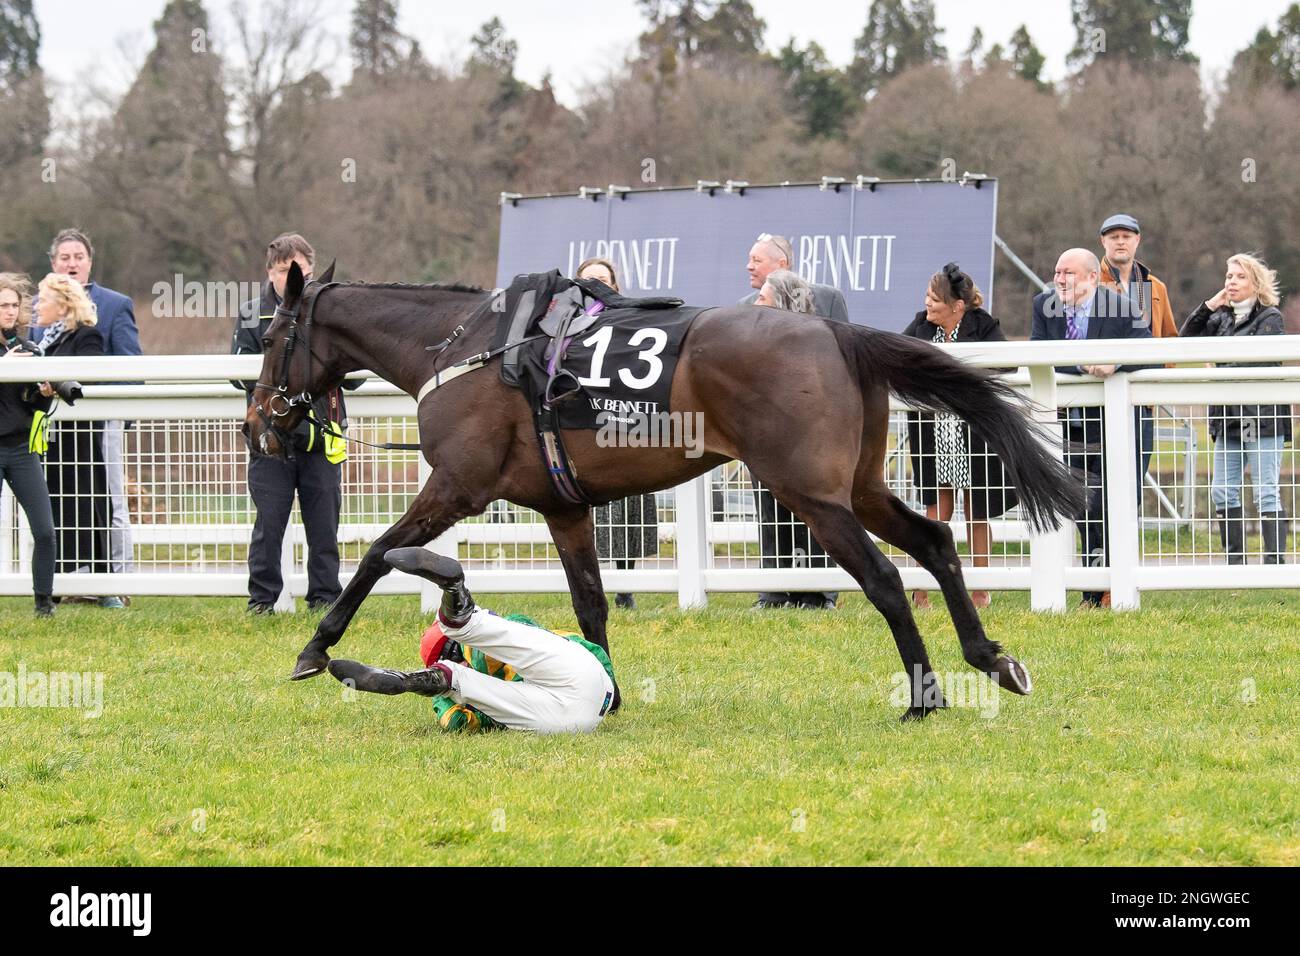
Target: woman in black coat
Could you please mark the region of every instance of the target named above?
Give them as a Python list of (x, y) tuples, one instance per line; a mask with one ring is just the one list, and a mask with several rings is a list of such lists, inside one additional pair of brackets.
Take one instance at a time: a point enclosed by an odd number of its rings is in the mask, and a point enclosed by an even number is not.
[[(1246, 564), (1245, 527), (1241, 491), (1244, 470), (1249, 466), (1260, 520), (1264, 564), (1285, 564), (1289, 533), (1289, 518), (1282, 502), (1280, 476), (1284, 445), (1293, 441), (1290, 405), (1217, 405), (1209, 407), (1209, 432), (1214, 444), (1211, 495), (1228, 564)], [(1283, 316), (1280, 312), (1276, 272), (1255, 256), (1240, 254), (1228, 258), (1224, 287), (1189, 316), (1180, 331), (1180, 336), (1251, 336), (1284, 334)], [(1255, 363), (1217, 363), (1219, 367), (1280, 365), (1276, 362)]]
[[(975, 567), (988, 567), (991, 547), (988, 519), (999, 516), (1018, 502), (1014, 492), (1008, 485), (1000, 461), (972, 431), (969, 426), (953, 416), (909, 412), (908, 417), (909, 452), (913, 478), (929, 517), (948, 522), (954, 513), (956, 490), (962, 490), (970, 553)], [(925, 297), (925, 311), (918, 313), (902, 334), (934, 342), (1006, 341), (998, 321), (982, 308), (983, 297), (971, 278), (953, 262), (931, 278)], [(977, 608), (989, 605), (989, 592), (977, 590), (970, 597)], [(930, 607), (927, 591), (917, 590), (912, 597), (918, 607)]]
[[(51, 426), (46, 464), (46, 474), (57, 530), (57, 572), (62, 573), (109, 573), (108, 523), (109, 519), (107, 481), (102, 445), (103, 424), (99, 422), (57, 422)], [(43, 356), (92, 356), (104, 354), (103, 338), (95, 326), (95, 309), (81, 285), (67, 275), (50, 274), (40, 283), (37, 305), (38, 323), (47, 330), (39, 345)], [(105, 607), (123, 607), (119, 597), (103, 598), (96, 602)], [(42, 384), (42, 394), (53, 395), (48, 383)]]
[[(0, 480), (8, 484), (27, 518), (33, 539), (32, 572), (36, 615), (49, 616), (54, 609), (52, 600), (56, 542), (50, 499), (40, 459), (42, 430), (36, 416), (48, 413), (52, 400), (41, 393), (34, 384), (0, 382)], [(26, 337), (30, 283), (25, 275), (0, 272), (0, 362), (32, 361), (38, 350)]]

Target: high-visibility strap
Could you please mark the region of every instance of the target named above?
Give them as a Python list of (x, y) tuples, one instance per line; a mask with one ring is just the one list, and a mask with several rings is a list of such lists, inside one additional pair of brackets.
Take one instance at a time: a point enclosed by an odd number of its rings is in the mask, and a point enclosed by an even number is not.
[(44, 456), (48, 450), (48, 438), (49, 418), (45, 412), (35, 410), (29, 436), (29, 452)]

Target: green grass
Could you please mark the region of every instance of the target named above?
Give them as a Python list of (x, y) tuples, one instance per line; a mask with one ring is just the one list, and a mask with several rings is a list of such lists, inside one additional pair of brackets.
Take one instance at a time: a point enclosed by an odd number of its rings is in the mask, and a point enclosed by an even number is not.
[[(52, 621), (35, 621), (26, 600), (0, 599), (0, 670), (104, 672), (104, 714), (94, 720), (68, 709), (0, 708), (0, 862), (7, 864), (1010, 864), (1300, 864), (1299, 595), (1295, 592), (1146, 595), (1140, 614), (1073, 611), (1057, 618), (1029, 613), (1024, 595), (999, 594), (985, 617), (990, 633), (1031, 666), (1037, 686), (1030, 699), (1001, 695), (996, 718), (956, 707), (918, 724), (900, 725), (889, 698), (898, 660), (881, 618), (854, 595), (839, 612), (748, 611), (749, 595), (718, 596), (707, 611), (681, 614), (670, 595), (641, 595), (641, 611), (613, 613), (610, 634), (626, 705), (591, 736), (542, 738), (519, 733), (445, 736), (433, 726), (426, 700), (366, 696), (348, 702), (329, 676), (293, 685), (284, 679), (314, 617), (248, 618), (237, 599), (139, 599), (125, 612), (65, 606)], [(412, 665), (422, 620), (414, 597), (369, 600), (340, 647), (345, 654), (388, 665)], [(548, 627), (573, 629), (573, 611), (561, 597), (485, 596), (485, 605), (531, 614)], [(937, 671), (966, 672), (946, 612), (919, 615)]]

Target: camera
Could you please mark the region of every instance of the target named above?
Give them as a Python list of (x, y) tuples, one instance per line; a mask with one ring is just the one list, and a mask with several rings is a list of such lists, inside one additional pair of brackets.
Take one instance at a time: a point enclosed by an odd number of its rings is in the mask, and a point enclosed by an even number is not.
[(50, 383), (52, 387), (60, 399), (70, 406), (83, 397), (83, 389), (81, 383), (74, 381)]
[[(78, 400), (84, 397), (83, 392), (83, 386), (78, 381), (67, 381), (65, 382), (51, 382), (51, 386), (60, 400), (69, 405), (73, 405)], [(24, 394), (24, 399), (31, 402), (39, 393), (39, 386), (33, 384)]]

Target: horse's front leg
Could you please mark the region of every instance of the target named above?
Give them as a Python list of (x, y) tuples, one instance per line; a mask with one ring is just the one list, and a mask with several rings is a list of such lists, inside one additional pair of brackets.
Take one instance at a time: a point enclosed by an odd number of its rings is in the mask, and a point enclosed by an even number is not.
[[(553, 540), (556, 546), (567, 577), (574, 609), (584, 638), (609, 652), (606, 628), (608, 605), (603, 587), (594, 539), (594, 527), (590, 508), (583, 507), (545, 516)], [(616, 682), (614, 700), (610, 709), (616, 709), (622, 702)]]
[(393, 569), (383, 559), (389, 549), (425, 545), (465, 516), (475, 513), (475, 502), (449, 495), (440, 483), (430, 478), (402, 517), (372, 544), (361, 561), (356, 572), (339, 597), (320, 621), (312, 638), (300, 653), (289, 679), (302, 680), (324, 672), (329, 660), (328, 649), (338, 642), (356, 612), (378, 580)]

